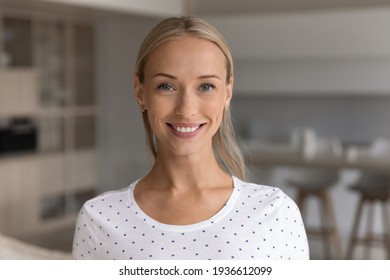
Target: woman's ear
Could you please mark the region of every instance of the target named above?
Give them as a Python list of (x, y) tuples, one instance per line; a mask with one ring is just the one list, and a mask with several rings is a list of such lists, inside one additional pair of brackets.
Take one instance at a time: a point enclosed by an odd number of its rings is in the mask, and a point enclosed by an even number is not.
[(233, 77), (230, 77), (229, 81), (228, 81), (226, 89), (225, 106), (225, 110), (227, 109), (230, 104), (231, 98), (232, 98), (233, 88)]
[(148, 108), (146, 108), (144, 92), (144, 88), (142, 84), (139, 79), (139, 77), (140, 76), (136, 75), (134, 77), (134, 91), (136, 100), (141, 109), (142, 113), (143, 112)]

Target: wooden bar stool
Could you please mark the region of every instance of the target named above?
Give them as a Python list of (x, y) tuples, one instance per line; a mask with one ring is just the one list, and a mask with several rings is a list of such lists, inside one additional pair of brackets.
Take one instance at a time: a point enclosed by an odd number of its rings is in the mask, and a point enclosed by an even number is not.
[[(364, 246), (363, 257), (365, 259), (371, 259), (371, 247), (378, 245), (385, 250), (386, 257), (390, 260), (390, 222), (388, 210), (388, 203), (390, 199), (390, 174), (385, 174), (365, 173), (356, 185), (352, 186), (351, 190), (358, 192), (360, 197), (355, 216), (352, 231), (347, 250), (346, 259), (352, 259), (354, 255), (354, 249), (359, 244)], [(380, 234), (374, 234), (373, 230), (374, 220), (374, 206), (380, 204), (382, 211), (383, 232)], [(360, 224), (363, 218), (363, 211), (365, 207), (368, 208), (366, 220), (366, 231), (364, 237), (359, 236)]]
[[(324, 170), (310, 169), (301, 174), (301, 180), (289, 180), (289, 185), (296, 189), (297, 193), (296, 201), (302, 215), (305, 224), (308, 237), (319, 237), (323, 243), (324, 259), (342, 259), (342, 248), (340, 238), (338, 233), (337, 224), (331, 197), (331, 189), (338, 180), (338, 171), (334, 170)], [(319, 227), (307, 226), (306, 203), (310, 198), (314, 198), (318, 201), (320, 209), (320, 219), (321, 223)]]

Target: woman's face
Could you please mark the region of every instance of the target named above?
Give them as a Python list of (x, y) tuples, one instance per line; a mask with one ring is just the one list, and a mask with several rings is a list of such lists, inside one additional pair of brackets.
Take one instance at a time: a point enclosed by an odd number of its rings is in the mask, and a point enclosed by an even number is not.
[(209, 41), (186, 35), (179, 39), (166, 42), (152, 53), (145, 67), (144, 80), (142, 84), (135, 77), (135, 93), (139, 105), (147, 110), (148, 118), (152, 129), (157, 138), (159, 151), (163, 150), (178, 155), (188, 155), (201, 152), (212, 152), (212, 138), (220, 126), (224, 111), (229, 104), (232, 94), (232, 86), (233, 80), (226, 81), (227, 74), (224, 54), (215, 44)]

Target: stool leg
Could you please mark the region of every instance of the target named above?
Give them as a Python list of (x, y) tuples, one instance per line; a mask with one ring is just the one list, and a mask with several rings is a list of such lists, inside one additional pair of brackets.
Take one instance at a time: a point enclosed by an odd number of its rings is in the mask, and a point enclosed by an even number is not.
[(387, 201), (383, 199), (382, 204), (382, 209), (383, 213), (382, 215), (383, 219), (384, 231), (384, 240), (386, 253), (387, 255), (387, 259), (389, 259), (390, 261), (390, 222), (387, 205)]
[(317, 194), (319, 201), (319, 208), (321, 219), (321, 236), (323, 244), (325, 259), (329, 260), (332, 259), (331, 249), (329, 237), (330, 231), (328, 230), (330, 226), (329, 223), (327, 209), (327, 205), (326, 192), (322, 191)]
[(337, 259), (341, 259), (342, 257), (342, 252), (341, 241), (338, 233), (338, 229), (335, 215), (330, 192), (326, 191), (323, 192), (325, 210), (328, 227), (327, 227), (330, 231), (328, 235), (328, 240), (334, 245), (335, 257)]
[(297, 199), (297, 205), (300, 210), (302, 218), (305, 222), (306, 217), (306, 213), (305, 202), (307, 195), (307, 193), (306, 192), (302, 190), (298, 190)]
[(358, 204), (355, 216), (348, 246), (347, 250), (346, 259), (352, 259), (355, 246), (358, 237), (360, 222), (365, 198), (362, 196), (359, 201)]
[(369, 201), (368, 210), (367, 222), (366, 235), (364, 239), (365, 248), (364, 251), (364, 259), (366, 260), (370, 259), (371, 251), (371, 244), (373, 237), (373, 233), (374, 213), (374, 203), (375, 201), (370, 199)]

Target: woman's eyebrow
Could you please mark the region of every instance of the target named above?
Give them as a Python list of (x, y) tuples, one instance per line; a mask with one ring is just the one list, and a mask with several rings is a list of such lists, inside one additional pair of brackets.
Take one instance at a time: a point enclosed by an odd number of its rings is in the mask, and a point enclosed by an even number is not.
[(154, 75), (153, 78), (161, 76), (159, 77), (166, 77), (172, 79), (177, 79), (177, 77), (166, 73), (158, 73)]
[[(158, 77), (164, 77), (177, 80), (178, 78), (176, 76), (169, 74), (161, 72), (160, 73), (156, 73), (153, 77), (153, 78)], [(197, 78), (200, 79), (211, 79), (209, 78), (220, 79), (218, 80), (222, 79), (217, 75), (213, 74), (209, 74), (207, 75), (202, 75)]]
[(208, 74), (210, 75), (203, 75), (198, 77), (198, 79), (208, 79), (212, 78), (217, 79), (221, 79), (218, 75), (212, 74)]

